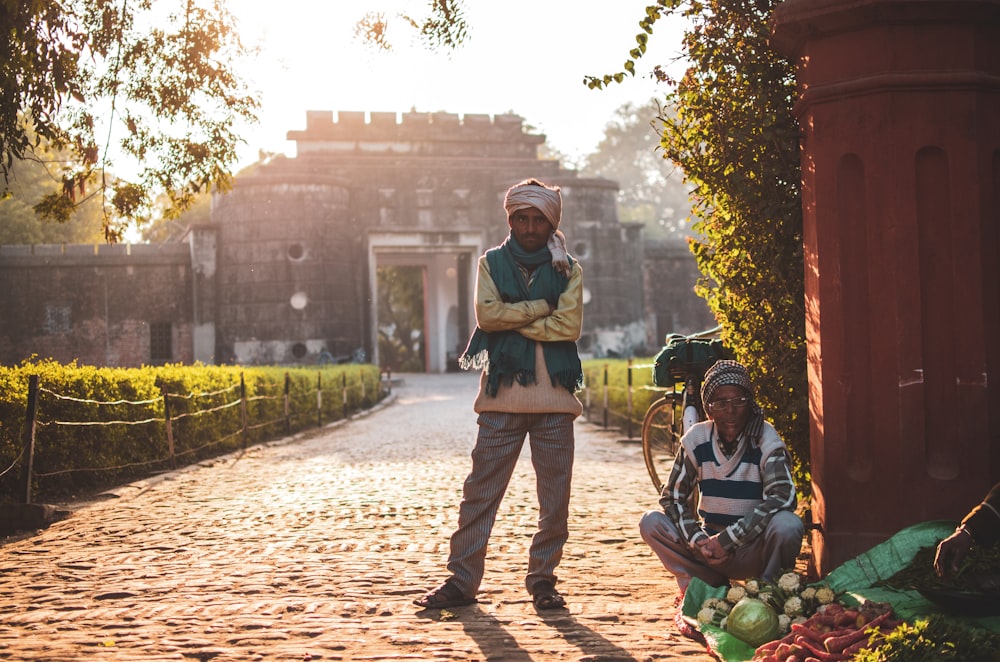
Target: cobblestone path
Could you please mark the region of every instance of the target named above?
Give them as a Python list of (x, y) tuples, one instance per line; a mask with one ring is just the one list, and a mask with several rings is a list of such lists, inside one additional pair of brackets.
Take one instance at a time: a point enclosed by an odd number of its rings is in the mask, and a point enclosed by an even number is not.
[(116, 490), (113, 496), (75, 506), (73, 515), (32, 536), (0, 545), (0, 660), (653, 660), (660, 659), (713, 660), (701, 645), (677, 635), (670, 619), (677, 587), (638, 537), (637, 520), (656, 501), (637, 444), (622, 443), (621, 436), (580, 420), (569, 538), (559, 573), (569, 610), (537, 613), (523, 589), (528, 545), (535, 521), (534, 477), (524, 453), (495, 527), (479, 604), (444, 612), (419, 610), (411, 601), (443, 579), (448, 544), (476, 430), (472, 405), (477, 376), (465, 374), (403, 376), (388, 404), (348, 422), (216, 460)]

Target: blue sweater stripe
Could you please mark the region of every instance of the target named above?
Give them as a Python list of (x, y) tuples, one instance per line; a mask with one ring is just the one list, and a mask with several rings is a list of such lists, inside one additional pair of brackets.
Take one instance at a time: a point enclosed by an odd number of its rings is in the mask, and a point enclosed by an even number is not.
[(714, 479), (704, 479), (701, 483), (701, 490), (703, 497), (719, 497), (740, 500), (752, 500), (758, 503), (763, 497), (763, 487), (760, 481), (735, 480), (729, 481)]

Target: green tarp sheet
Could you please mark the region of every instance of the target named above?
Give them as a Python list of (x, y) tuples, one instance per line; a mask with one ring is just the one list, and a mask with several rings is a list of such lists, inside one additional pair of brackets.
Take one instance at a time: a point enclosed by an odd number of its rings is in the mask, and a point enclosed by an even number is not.
[[(829, 573), (819, 584), (825, 584), (844, 596), (841, 601), (850, 604), (860, 604), (866, 600), (891, 603), (896, 617), (911, 622), (943, 610), (914, 590), (902, 591), (874, 587), (875, 584), (890, 577), (907, 566), (921, 548), (936, 545), (938, 541), (950, 535), (957, 523), (948, 521), (933, 521), (917, 524), (902, 530), (885, 542), (846, 562)], [(743, 662), (752, 658), (755, 649), (717, 627), (699, 624), (699, 628), (711, 652), (724, 662)], [(727, 587), (715, 588), (693, 577), (687, 591), (682, 608), (683, 614), (694, 622), (702, 604), (708, 598), (724, 598)], [(1000, 615), (987, 617), (959, 617), (966, 623), (1000, 633)]]

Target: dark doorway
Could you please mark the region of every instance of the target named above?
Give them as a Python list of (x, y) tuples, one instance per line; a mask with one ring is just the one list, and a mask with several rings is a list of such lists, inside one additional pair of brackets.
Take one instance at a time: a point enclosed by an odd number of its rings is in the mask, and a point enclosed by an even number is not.
[(423, 267), (407, 266), (385, 266), (377, 268), (378, 314), (378, 344), (380, 365), (395, 372), (425, 372), (425, 271)]

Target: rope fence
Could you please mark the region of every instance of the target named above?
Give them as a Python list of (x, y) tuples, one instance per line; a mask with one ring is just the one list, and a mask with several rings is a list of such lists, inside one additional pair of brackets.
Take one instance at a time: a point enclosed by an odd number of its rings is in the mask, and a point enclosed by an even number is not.
[[(291, 379), (286, 371), (283, 384), (262, 382), (254, 385), (254, 395), (248, 395), (243, 372), (238, 383), (211, 392), (189, 393), (171, 393), (162, 385), (160, 398), (139, 400), (118, 399), (106, 401), (75, 397), (59, 393), (41, 385), (39, 375), (29, 375), (25, 418), (21, 433), (22, 446), (13, 462), (0, 472), (1, 478), (20, 465), (21, 471), (17, 485), (16, 501), (25, 504), (32, 503), (35, 479), (75, 474), (109, 472), (168, 466), (176, 469), (178, 459), (198, 455), (211, 447), (229, 444), (239, 436), (241, 449), (246, 449), (252, 432), (281, 424), (285, 434), (291, 434), (293, 421), (310, 407), (300, 407), (298, 413), (293, 413)], [(148, 459), (126, 459), (116, 463), (97, 466), (66, 466), (39, 471), (35, 468), (40, 453), (60, 454), (53, 443), (38, 445), (39, 432), (54, 436), (59, 429), (80, 430), (99, 428), (120, 428), (126, 430), (142, 426), (153, 427), (143, 439), (142, 455), (162, 444), (164, 448)], [(213, 438), (199, 445), (178, 450), (174, 445), (178, 422), (216, 415), (238, 408), (235, 429), (219, 431), (209, 428)], [(53, 401), (71, 403), (98, 410), (112, 408), (111, 419), (103, 420), (96, 414), (67, 417), (64, 410), (59, 420), (46, 420), (44, 403)], [(315, 395), (315, 425), (322, 428), (325, 415), (322, 376), (317, 374), (315, 389), (304, 392), (299, 388), (295, 396), (297, 403), (308, 402)], [(340, 417), (351, 418), (348, 378), (345, 372), (341, 384), (325, 392), (331, 395), (341, 391)], [(391, 373), (380, 373), (373, 390), (377, 398), (380, 389), (391, 390)], [(363, 372), (360, 376), (361, 404), (367, 403), (368, 386)], [(94, 445), (106, 444), (109, 435), (98, 435), (90, 443)], [(75, 453), (62, 447), (62, 454), (71, 458), (66, 461), (72, 464)], [(136, 433), (125, 433), (125, 443), (137, 441)], [(280, 414), (263, 420), (257, 418), (276, 409)], [(59, 464), (56, 457), (44, 457), (52, 464)], [(188, 440), (193, 442), (198, 430), (194, 430)], [(214, 421), (216, 425), (228, 423), (228, 419)], [(129, 410), (137, 414), (137, 418), (128, 418)], [(151, 409), (158, 411), (155, 415), (149, 415)]]
[[(641, 430), (642, 420), (648, 407), (664, 393), (673, 391), (673, 387), (658, 387), (644, 380), (636, 380), (634, 376), (636, 370), (646, 370), (649, 375), (655, 364), (649, 363), (634, 364), (632, 359), (628, 358), (625, 379), (612, 379), (609, 364), (604, 364), (600, 372), (599, 379), (600, 387), (595, 389), (587, 385), (584, 390), (584, 410), (586, 418), (591, 421), (598, 421), (606, 429), (613, 427), (620, 429), (625, 433), (627, 440), (632, 441)], [(641, 392), (648, 392), (656, 395), (650, 398), (638, 398), (638, 404), (636, 395)], [(600, 399), (600, 405), (594, 405), (596, 399)]]

